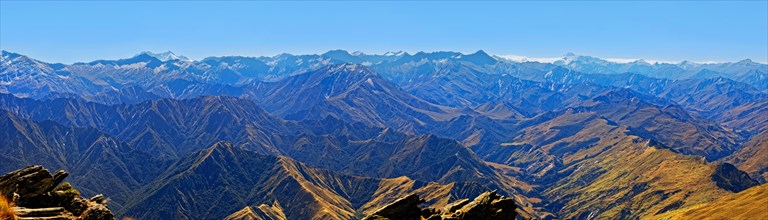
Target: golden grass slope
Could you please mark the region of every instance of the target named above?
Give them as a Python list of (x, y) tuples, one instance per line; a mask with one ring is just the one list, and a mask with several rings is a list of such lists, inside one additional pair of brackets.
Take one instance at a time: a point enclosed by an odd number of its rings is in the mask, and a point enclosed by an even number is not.
[(241, 210), (232, 214), (232, 215), (226, 217), (225, 220), (286, 220), (287, 218), (283, 212), (282, 208), (276, 200), (272, 206), (265, 204), (260, 205), (254, 208), (247, 206)]
[(632, 135), (627, 126), (615, 123), (594, 113), (586, 112), (567, 111), (561, 115), (522, 130), (514, 139), (515, 143), (509, 146), (499, 146), (497, 152), (505, 153), (503, 157), (489, 157), (491, 161), (521, 168), (520, 172), (527, 172), (545, 180), (541, 182), (532, 182), (550, 202), (549, 207), (565, 219), (587, 218), (596, 219), (618, 219), (647, 218), (655, 215), (712, 201), (733, 193), (719, 187), (712, 179), (718, 164), (707, 162), (703, 157), (683, 155), (660, 147), (651, 140)]
[(754, 136), (745, 144), (743, 148), (727, 158), (726, 161), (732, 163), (740, 169), (750, 174), (754, 178), (763, 178), (764, 180), (768, 180), (768, 130)]
[(741, 192), (723, 197), (715, 201), (694, 206), (684, 209), (678, 210), (661, 215), (648, 218), (648, 219), (671, 220), (682, 220), (695, 219), (699, 220), (714, 219), (748, 219), (761, 220), (768, 219), (768, 183), (750, 188)]

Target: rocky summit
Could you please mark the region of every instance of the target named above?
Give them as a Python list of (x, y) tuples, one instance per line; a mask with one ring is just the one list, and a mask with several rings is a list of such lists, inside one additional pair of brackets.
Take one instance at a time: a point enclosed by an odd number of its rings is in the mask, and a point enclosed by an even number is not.
[(500, 195), (495, 191), (483, 193), (471, 201), (468, 199), (461, 199), (447, 205), (440, 209), (418, 207), (425, 201), (415, 194), (411, 194), (400, 199), (381, 208), (372, 214), (364, 218), (364, 220), (380, 220), (389, 219), (416, 220), (420, 219), (437, 220), (461, 220), (465, 219), (490, 220), (494, 220), (515, 219), (517, 215), (515, 211), (516, 207), (514, 200)]
[(106, 204), (107, 200), (103, 195), (98, 195), (88, 199), (81, 196), (79, 191), (67, 182), (62, 182), (69, 174), (63, 170), (59, 170), (52, 174), (46, 169), (41, 166), (30, 166), (25, 168), (8, 173), (0, 177), (0, 195), (5, 201), (10, 201), (13, 207), (14, 218), (22, 220), (45, 219), (70, 219), (93, 220), (110, 220), (115, 218)]

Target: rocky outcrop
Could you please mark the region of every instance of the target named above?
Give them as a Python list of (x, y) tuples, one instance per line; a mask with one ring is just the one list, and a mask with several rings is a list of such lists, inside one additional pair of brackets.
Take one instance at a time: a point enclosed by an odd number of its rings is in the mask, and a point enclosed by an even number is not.
[[(372, 215), (364, 219), (420, 219), (424, 211), (430, 211), (425, 209), (423, 210), (418, 205), (426, 201), (419, 198), (419, 196), (415, 194), (411, 194), (402, 198), (401, 198), (390, 204), (385, 206), (378, 210)], [(423, 214), (429, 214), (428, 212)]]
[(20, 219), (31, 218), (35, 219), (39, 218), (50, 219), (71, 219), (75, 218), (83, 220), (110, 220), (115, 218), (107, 206), (106, 201), (101, 194), (89, 199), (82, 197), (78, 191), (68, 183), (63, 181), (69, 174), (62, 170), (57, 171), (53, 174), (41, 166), (30, 166), (25, 168), (11, 172), (0, 177), (0, 196), (4, 197), (12, 202), (16, 214)]
[(728, 190), (732, 192), (739, 192), (753, 186), (760, 185), (757, 181), (751, 179), (747, 173), (740, 170), (734, 166), (728, 163), (718, 163), (715, 168), (715, 170), (711, 177), (712, 181), (714, 181), (718, 187)]
[(73, 218), (66, 214), (64, 207), (40, 208), (34, 209), (30, 208), (14, 207), (14, 211), (16, 219), (23, 220), (37, 220), (41, 219), (50, 220), (68, 220)]
[(417, 195), (412, 194), (397, 200), (390, 204), (383, 207), (372, 214), (363, 219), (368, 220), (398, 219), (409, 220), (417, 220), (421, 219), (436, 220), (458, 220), (463, 219), (492, 220), (515, 219), (516, 215), (516, 206), (513, 199), (499, 195), (496, 191), (483, 193), (471, 201), (467, 199), (461, 199), (447, 205), (441, 209), (429, 208), (420, 209), (419, 205), (425, 201)]

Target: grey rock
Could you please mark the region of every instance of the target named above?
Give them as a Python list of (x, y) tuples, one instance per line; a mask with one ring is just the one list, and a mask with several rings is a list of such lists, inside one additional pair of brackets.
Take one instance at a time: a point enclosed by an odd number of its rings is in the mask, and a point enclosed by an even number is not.
[(54, 180), (52, 175), (45, 169), (41, 166), (30, 166), (25, 168), (11, 172), (0, 177), (0, 194), (6, 198), (14, 198), (14, 193), (18, 195), (17, 205), (24, 206), (32, 200), (45, 194), (54, 186)]
[(30, 166), (25, 168), (11, 172), (0, 177), (0, 195), (9, 198), (13, 198), (16, 212), (20, 219), (81, 219), (100, 220), (115, 219), (109, 208), (103, 203), (107, 203), (102, 194), (92, 197), (93, 202), (83, 197), (68, 183), (61, 184), (69, 174), (63, 170), (59, 170), (52, 175), (50, 172), (41, 166)]
[(516, 206), (511, 198), (508, 198), (498, 195), (496, 191), (486, 192), (478, 196), (471, 202), (467, 204), (460, 209), (456, 211), (460, 219), (514, 219), (516, 214), (515, 211)]
[(80, 217), (81, 220), (110, 220), (115, 219), (113, 214), (111, 212), (105, 205), (99, 204), (91, 204)]
[(61, 183), (62, 183), (65, 178), (69, 176), (69, 175), (70, 174), (63, 170), (57, 170), (53, 175), (53, 185), (47, 190), (49, 191), (53, 190), (53, 188), (57, 186)]
[(468, 199), (462, 199), (455, 201), (445, 206), (443, 211), (448, 213), (452, 213), (455, 212), (460, 208), (464, 206), (470, 202), (470, 200)]
[(95, 202), (100, 204), (104, 204), (106, 203), (106, 199), (105, 201), (103, 194), (99, 194), (95, 196), (94, 196), (88, 200), (91, 200), (89, 201)]
[(37, 217), (56, 216), (64, 214), (65, 209), (62, 207), (39, 208), (32, 208), (14, 207), (14, 211), (17, 216), (20, 217)]
[(413, 219), (417, 220), (421, 218), (422, 210), (417, 206), (425, 201), (421, 199), (415, 194), (411, 194), (399, 199), (392, 203), (381, 208), (375, 212), (370, 216), (363, 219), (398, 219), (409, 220)]

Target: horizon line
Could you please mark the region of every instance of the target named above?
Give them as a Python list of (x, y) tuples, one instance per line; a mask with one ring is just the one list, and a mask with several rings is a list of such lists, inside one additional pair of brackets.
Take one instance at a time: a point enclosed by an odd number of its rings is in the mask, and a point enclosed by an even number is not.
[(116, 58), (111, 58), (98, 59), (87, 61), (79, 61), (67, 63), (63, 62), (49, 61), (18, 52), (14, 52), (0, 48), (2, 52), (18, 54), (38, 61), (51, 64), (60, 64), (71, 65), (83, 63), (88, 63), (103, 60), (113, 60), (128, 59), (146, 53), (160, 54), (169, 52), (177, 56), (185, 57), (196, 62), (209, 58), (222, 57), (237, 57), (260, 58), (273, 58), (285, 54), (293, 56), (310, 56), (314, 55), (319, 56), (332, 51), (343, 51), (353, 56), (360, 56), (355, 53), (360, 53), (360, 55), (377, 56), (384, 56), (388, 53), (398, 53), (403, 52), (409, 55), (414, 55), (420, 53), (436, 53), (443, 52), (458, 53), (462, 55), (470, 55), (481, 51), (495, 59), (521, 63), (527, 62), (550, 63), (561, 60), (569, 56), (584, 57), (590, 57), (614, 63), (623, 64), (641, 61), (650, 64), (680, 64), (684, 62), (688, 62), (698, 64), (718, 64), (737, 63), (743, 61), (749, 61), (764, 65), (768, 65), (768, 60), (757, 60), (752, 58), (748, 58), (732, 61), (694, 61), (688, 60), (672, 61), (660, 59), (634, 58), (601, 57), (585, 54), (579, 54), (571, 52), (566, 52), (558, 56), (533, 57), (529, 56), (513, 54), (492, 54), (483, 49), (479, 49), (474, 52), (469, 53), (460, 51), (446, 50), (425, 51), (421, 50), (415, 52), (403, 50), (394, 50), (382, 53), (372, 52), (364, 52), (360, 50), (333, 49), (320, 53), (293, 53), (285, 52), (269, 55), (265, 54), (257, 55), (235, 54), (223, 55), (209, 55), (199, 59), (186, 55), (173, 52), (173, 50), (138, 50), (134, 55)]

